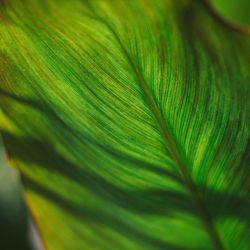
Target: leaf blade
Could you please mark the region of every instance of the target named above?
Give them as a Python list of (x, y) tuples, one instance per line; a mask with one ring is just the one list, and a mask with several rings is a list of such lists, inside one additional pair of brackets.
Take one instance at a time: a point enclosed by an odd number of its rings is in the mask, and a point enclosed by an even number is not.
[[(247, 110), (245, 104), (239, 116), (237, 113), (242, 104), (241, 100), (234, 102), (227, 98), (232, 94), (237, 99), (240, 95), (231, 93), (235, 80), (235, 75), (240, 72), (240, 83), (245, 88), (246, 60), (239, 49), (241, 67), (233, 70), (231, 57), (227, 55), (232, 45), (230, 41), (220, 56), (215, 53), (223, 47), (219, 34), (222, 30), (225, 37), (241, 41), (245, 53), (246, 42), (233, 33), (227, 34), (222, 26), (213, 38), (204, 36), (200, 30), (213, 22), (204, 11), (201, 24), (190, 22), (190, 34), (185, 32), (187, 16), (197, 13), (196, 4), (190, 6), (185, 3), (164, 5), (165, 1), (158, 1), (155, 7), (150, 1), (139, 1), (126, 6), (118, 1), (114, 6), (108, 1), (103, 2), (95, 1), (91, 9), (76, 1), (68, 5), (64, 2), (56, 13), (50, 12), (46, 16), (47, 28), (40, 24), (41, 19), (29, 14), (23, 21), (16, 17), (17, 26), (8, 27), (4, 34), (6, 46), (3, 50), (7, 55), (7, 69), (15, 68), (19, 86), (14, 86), (13, 73), (6, 73), (1, 94), (4, 99), (1, 104), (5, 112), (3, 120), (7, 120), (4, 135), (7, 147), (23, 175), (28, 201), (39, 222), (49, 249), (62, 249), (85, 247), (108, 249), (115, 246), (124, 249), (145, 249), (145, 241), (150, 249), (198, 248), (213, 249), (205, 232), (196, 229), (202, 226), (188, 194), (176, 171), (176, 161), (180, 163), (176, 142), (172, 142), (167, 149), (170, 154), (166, 156), (165, 143), (172, 139), (168, 131), (164, 139), (160, 134), (149, 106), (154, 106), (153, 112), (164, 135), (166, 133), (164, 121), (168, 121), (179, 147), (183, 148), (182, 157), (187, 155), (190, 174), (208, 202), (210, 212), (214, 217), (213, 202), (224, 191), (235, 193), (238, 183), (233, 191), (226, 190), (231, 181), (223, 181), (227, 175), (218, 166), (225, 164), (229, 153), (233, 152), (226, 144), (225, 134), (233, 130), (233, 135), (228, 142), (238, 139), (238, 146), (243, 151), (247, 136), (246, 127)], [(63, 229), (60, 237), (46, 220), (45, 215), (49, 215), (52, 221)], [(234, 238), (228, 238), (216, 220), (216, 224), (229, 250)], [(69, 13), (68, 8), (75, 9), (78, 3), (81, 9), (67, 20), (58, 18)], [(170, 174), (167, 180), (154, 173), (154, 167)], [(7, 49), (7, 45), (14, 39), (16, 48), (23, 52), (20, 58), (18, 50)], [(137, 169), (138, 161), (147, 162), (148, 170)], [(238, 120), (242, 121), (241, 135), (236, 137)], [(211, 95), (210, 99), (202, 92), (197, 94), (195, 88), (204, 89)], [(124, 57), (120, 44), (125, 44), (128, 57)], [(110, 23), (108, 29), (100, 20), (99, 15)], [(228, 104), (232, 104), (234, 114), (230, 117)], [(23, 16), (23, 7), (17, 6), (16, 11)], [(46, 7), (53, 9), (58, 3), (54, 1)], [(225, 151), (219, 161), (217, 150)], [(221, 89), (226, 92), (226, 98), (220, 98)], [(82, 215), (81, 224), (73, 214)], [(165, 19), (164, 8), (172, 15)], [(206, 77), (212, 81), (212, 87), (208, 87)], [(117, 32), (120, 42), (111, 35)], [(241, 246), (246, 248), (248, 243), (245, 239)], [(210, 162), (206, 165), (206, 149)], [(234, 244), (236, 250), (242, 236)], [(94, 18), (80, 11), (99, 16)], [(26, 62), (25, 67), (18, 67), (22, 61)], [(225, 68), (228, 63), (233, 75)], [(85, 241), (81, 241), (81, 235), (87, 235)], [(228, 87), (225, 83), (228, 79), (232, 86)], [(140, 14), (135, 18), (134, 8)], [(139, 84), (143, 82), (144, 95)], [(179, 243), (179, 234), (185, 239)], [(190, 42), (185, 47), (182, 40)], [(56, 20), (55, 25), (51, 26), (51, 20)], [(209, 112), (206, 118), (201, 112)], [(110, 210), (109, 206), (116, 212), (115, 216)], [(39, 8), (34, 2), (33, 10)], [(72, 230), (67, 229), (65, 225), (72, 226)], [(155, 30), (162, 28), (160, 35)], [(216, 81), (224, 85), (217, 87)], [(214, 137), (218, 144), (213, 146)], [(16, 129), (10, 129), (12, 122)], [(48, 159), (43, 159), (42, 151)], [(112, 238), (111, 243), (104, 238)], [(205, 65), (206, 72), (200, 69)], [(64, 215), (66, 221), (60, 222)], [(218, 145), (223, 142), (222, 150)], [(84, 201), (76, 196), (85, 197)], [(166, 214), (162, 218), (158, 213)], [(128, 223), (125, 217), (133, 221)], [(157, 234), (151, 228), (157, 228)], [(42, 17), (44, 13), (36, 12)], [(96, 235), (99, 230), (102, 236)], [(114, 107), (114, 103), (122, 109)], [(195, 239), (192, 234), (199, 235)], [(90, 212), (95, 207), (95, 213)], [(233, 120), (231, 125), (228, 118)], [(135, 71), (131, 70), (131, 63)], [(73, 235), (74, 230), (79, 233)], [(143, 81), (137, 79), (143, 77)]]

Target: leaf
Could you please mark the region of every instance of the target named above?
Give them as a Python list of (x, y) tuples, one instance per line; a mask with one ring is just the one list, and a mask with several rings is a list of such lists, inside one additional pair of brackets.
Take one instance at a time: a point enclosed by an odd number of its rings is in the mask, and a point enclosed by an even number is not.
[(145, 0), (122, 1), (100, 0), (85, 1), (75, 0), (70, 1), (8, 0), (1, 2), (1, 59), (0, 106), (2, 110), (0, 118), (0, 127), (9, 156), (9, 162), (20, 170), (27, 204), (37, 224), (46, 248), (52, 250), (84, 249), (133, 250), (217, 249), (248, 250), (250, 245), (249, 156), (249, 87), (250, 41), (249, 36), (229, 27), (216, 16), (203, 1)]
[(250, 26), (250, 20), (249, 11), (250, 5), (249, 1), (245, 0), (240, 0), (236, 1), (230, 0), (213, 0), (210, 2), (212, 2), (216, 10), (219, 12), (229, 20), (231, 20), (233, 22), (241, 24), (243, 26), (245, 26), (245, 28), (249, 28)]

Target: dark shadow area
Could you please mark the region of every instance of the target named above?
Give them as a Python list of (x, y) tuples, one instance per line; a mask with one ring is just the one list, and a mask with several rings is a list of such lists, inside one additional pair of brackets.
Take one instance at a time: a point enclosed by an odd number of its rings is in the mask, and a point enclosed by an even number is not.
[[(35, 250), (31, 247), (30, 243), (30, 239), (28, 237), (28, 229), (27, 231), (28, 226), (27, 213), (22, 213), (20, 212), (18, 218), (17, 216), (14, 222), (12, 217), (11, 222), (10, 220), (1, 214), (0, 219), (0, 231), (1, 239), (0, 248), (3, 250)], [(0, 211), (2, 211), (2, 209), (0, 206)]]
[[(5, 168), (5, 166), (1, 166), (0, 177), (0, 186), (1, 190), (0, 199), (0, 250), (34, 250), (30, 241), (29, 221), (29, 217), (27, 209), (24, 203), (21, 191), (21, 185), (19, 185), (18, 178), (14, 178), (10, 169)], [(8, 195), (10, 197), (4, 197)]]
[(144, 234), (131, 226), (131, 223), (127, 223), (115, 217), (100, 210), (96, 209), (90, 209), (82, 204), (76, 203), (71, 202), (73, 201), (68, 201), (57, 193), (33, 181), (29, 177), (23, 176), (22, 180), (26, 187), (37, 193), (42, 196), (46, 197), (49, 201), (54, 203), (62, 209), (82, 221), (82, 223), (86, 223), (86, 221), (93, 221), (103, 225), (107, 228), (107, 226), (116, 231), (128, 237), (141, 242), (142, 245), (151, 245), (159, 249), (184, 250), (184, 248), (181, 248), (160, 240), (156, 239)]
[(72, 180), (101, 198), (104, 198), (124, 208), (137, 213), (160, 214), (166, 214), (170, 211), (175, 210), (179, 210), (192, 212), (193, 208), (188, 205), (192, 203), (187, 197), (174, 191), (162, 190), (163, 189), (136, 190), (132, 191), (121, 188), (109, 182), (101, 176), (87, 170), (84, 162), (79, 165), (73, 164), (65, 159), (54, 150), (53, 147), (45, 142), (41, 142), (31, 138), (17, 138), (13, 136), (5, 131), (0, 131), (3, 137), (6, 142), (6, 146), (12, 158), (16, 159), (28, 164), (36, 164), (40, 166)]

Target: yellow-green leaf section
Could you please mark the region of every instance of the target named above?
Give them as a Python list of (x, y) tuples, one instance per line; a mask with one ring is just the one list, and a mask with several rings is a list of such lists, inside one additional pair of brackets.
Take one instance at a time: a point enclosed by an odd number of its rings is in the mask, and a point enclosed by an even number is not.
[(0, 127), (11, 164), (20, 170), (27, 204), (37, 224), (47, 250), (175, 250), (179, 249), (202, 250), (248, 250), (250, 245), (249, 156), (249, 97), (250, 37), (230, 28), (210, 11), (206, 3), (200, 0), (59, 0), (2, 0), (0, 4), (1, 66), (0, 77)]

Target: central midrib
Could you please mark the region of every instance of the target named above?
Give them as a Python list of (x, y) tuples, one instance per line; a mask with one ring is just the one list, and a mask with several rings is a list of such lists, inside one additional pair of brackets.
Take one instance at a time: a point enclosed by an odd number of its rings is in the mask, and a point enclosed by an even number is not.
[(184, 158), (181, 154), (173, 135), (171, 134), (171, 130), (167, 123), (164, 119), (154, 99), (151, 94), (145, 79), (134, 64), (129, 54), (126, 49), (123, 45), (118, 35), (113, 29), (106, 21), (99, 17), (97, 18), (106, 25), (113, 34), (132, 69), (135, 75), (136, 80), (137, 80), (146, 100), (146, 102), (154, 118), (160, 132), (163, 138), (166, 149), (171, 154), (172, 158), (176, 163), (176, 165), (181, 176), (186, 185), (196, 207), (200, 215), (206, 230), (216, 250), (226, 250), (222, 242), (218, 233), (212, 217), (209, 212), (206, 205), (204, 200), (199, 191), (189, 172)]

